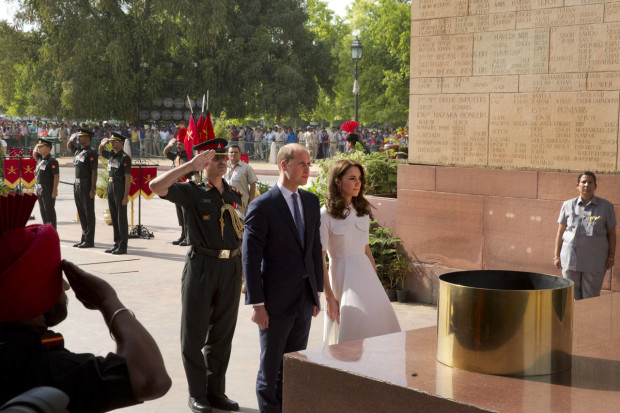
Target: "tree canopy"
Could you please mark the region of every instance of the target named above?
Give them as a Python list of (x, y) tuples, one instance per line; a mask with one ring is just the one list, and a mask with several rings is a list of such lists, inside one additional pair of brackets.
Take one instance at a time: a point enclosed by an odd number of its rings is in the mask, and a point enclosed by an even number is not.
[[(121, 0), (20, 0), (16, 26), (0, 21), (0, 107), (10, 115), (102, 120), (107, 119), (136, 120), (140, 109), (150, 107), (155, 98), (197, 96), (210, 91), (210, 106), (216, 115), (223, 111), (230, 118), (298, 119), (332, 121), (353, 118), (353, 63), (350, 56), (352, 32), (358, 32), (364, 47), (364, 57), (360, 63), (360, 120), (365, 123), (376, 122), (398, 123), (406, 121), (408, 103), (410, 2), (402, 0), (354, 0), (346, 20), (335, 15), (322, 0), (263, 0), (256, 2), (237, 0)], [(33, 30), (20, 30), (27, 23)]]

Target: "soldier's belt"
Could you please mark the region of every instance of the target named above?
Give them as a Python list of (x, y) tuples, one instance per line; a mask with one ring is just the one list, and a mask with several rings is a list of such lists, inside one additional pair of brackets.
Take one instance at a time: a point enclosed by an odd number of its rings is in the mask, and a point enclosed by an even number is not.
[(125, 182), (125, 179), (123, 178), (118, 178), (110, 177), (109, 180), (110, 183), (119, 182)]
[(208, 249), (195, 246), (191, 246), (195, 254), (211, 257), (221, 258), (222, 259), (226, 259), (234, 257), (240, 254), (240, 247), (233, 250), (220, 250)]

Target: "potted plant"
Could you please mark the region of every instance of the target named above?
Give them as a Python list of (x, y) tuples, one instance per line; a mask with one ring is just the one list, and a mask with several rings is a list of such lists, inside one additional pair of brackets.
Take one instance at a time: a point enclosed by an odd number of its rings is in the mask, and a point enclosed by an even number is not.
[(409, 268), (409, 262), (406, 256), (402, 254), (397, 252), (395, 259), (391, 261), (390, 266), (390, 278), (393, 279), (394, 284), (398, 286), (396, 290), (397, 301), (400, 303), (403, 303), (407, 301), (407, 291), (405, 288), (405, 281), (408, 274)]
[(372, 219), (370, 233), (370, 248), (374, 258), (378, 276), (385, 289), (390, 301), (396, 301), (396, 286), (399, 279), (393, 276), (390, 270), (393, 260), (397, 258), (397, 251), (396, 246), (403, 241), (397, 237), (393, 237), (391, 229), (379, 226), (375, 220)]
[[(109, 173), (107, 169), (107, 162), (104, 157), (99, 157), (100, 160), (103, 167), (103, 171), (98, 172), (99, 183), (96, 187), (95, 192), (96, 196), (102, 199), (107, 199), (107, 192), (109, 180)], [(112, 225), (111, 215), (109, 209), (105, 208), (103, 214), (104, 222), (108, 225)]]

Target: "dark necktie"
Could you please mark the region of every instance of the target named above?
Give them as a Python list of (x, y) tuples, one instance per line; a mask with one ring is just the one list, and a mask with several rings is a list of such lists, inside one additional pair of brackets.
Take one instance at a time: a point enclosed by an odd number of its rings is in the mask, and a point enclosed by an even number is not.
[(305, 248), (304, 235), (305, 234), (304, 227), (299, 207), (297, 200), (298, 194), (294, 193), (290, 196), (292, 196), (294, 208), (294, 216), (298, 231), (301, 242), (302, 248)]

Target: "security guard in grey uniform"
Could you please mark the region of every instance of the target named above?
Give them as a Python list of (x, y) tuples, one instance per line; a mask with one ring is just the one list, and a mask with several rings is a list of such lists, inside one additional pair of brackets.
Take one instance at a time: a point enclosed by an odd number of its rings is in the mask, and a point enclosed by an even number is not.
[[(210, 149), (151, 181), (150, 188), (161, 197), (181, 206), (184, 214), (186, 235), (190, 245), (186, 258), (182, 278), (182, 319), (181, 332), (182, 356), (189, 387), (189, 406), (193, 412), (211, 412), (211, 406), (224, 410), (238, 410), (240, 406), (225, 395), (225, 376), (231, 352), (231, 344), (236, 324), (240, 296), (242, 267), (240, 253), (244, 225), (236, 212), (241, 209), (241, 193), (221, 179), (227, 170), (225, 148), (227, 141), (223, 139), (213, 139), (198, 145), (194, 149)], [(176, 182), (186, 174), (204, 169), (206, 173), (206, 182)]]
[(50, 224), (56, 229), (57, 223), (55, 208), (55, 203), (59, 181), (59, 165), (57, 160), (50, 154), (53, 142), (44, 138), (40, 138), (38, 143), (35, 147), (33, 152), (37, 161), (37, 165), (35, 170), (36, 180), (36, 192), (38, 199), (40, 210), (42, 220), (44, 224)]
[(94, 247), (95, 226), (96, 222), (94, 203), (95, 192), (97, 181), (98, 153), (90, 146), (93, 133), (89, 130), (83, 129), (79, 129), (77, 133), (72, 135), (67, 143), (67, 149), (74, 154), (75, 175), (74, 194), (75, 201), (80, 222), (82, 229), (82, 234), (80, 242), (74, 244), (73, 247), (84, 248), (90, 248)]
[[(114, 234), (114, 246), (104, 252), (119, 255), (127, 253), (128, 235), (127, 206), (129, 199), (129, 193), (131, 182), (131, 159), (128, 154), (124, 152), (123, 148), (126, 137), (113, 131), (111, 138), (104, 138), (98, 148), (99, 154), (108, 160), (108, 164), (109, 180), (107, 190), (107, 196)], [(106, 149), (105, 147), (109, 140), (112, 145), (112, 151)]]

